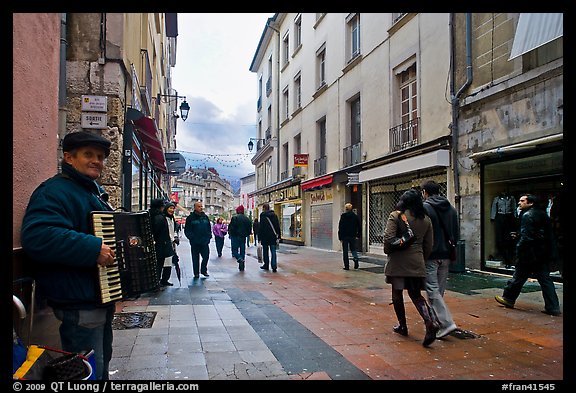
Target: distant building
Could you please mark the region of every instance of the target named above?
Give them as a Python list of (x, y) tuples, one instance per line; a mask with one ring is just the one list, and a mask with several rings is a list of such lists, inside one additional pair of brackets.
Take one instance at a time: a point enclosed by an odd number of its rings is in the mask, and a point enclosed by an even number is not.
[(210, 168), (189, 168), (181, 175), (176, 180), (176, 185), (183, 189), (183, 201), (180, 205), (187, 210), (192, 211), (195, 202), (199, 200), (203, 202), (205, 213), (210, 216), (218, 216), (229, 217), (229, 212), (233, 205), (233, 193), (232, 188), (229, 182), (221, 177), (216, 169), (212, 167)]

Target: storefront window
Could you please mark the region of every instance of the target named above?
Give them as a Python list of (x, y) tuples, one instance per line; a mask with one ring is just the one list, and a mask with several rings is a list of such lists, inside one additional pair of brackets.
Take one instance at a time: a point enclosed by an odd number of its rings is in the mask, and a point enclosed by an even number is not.
[(302, 222), (301, 203), (295, 203), (291, 202), (281, 204), (281, 220), (282, 238), (290, 238), (296, 240), (302, 240), (302, 235), (301, 231), (302, 229)]
[(132, 173), (131, 196), (131, 211), (138, 211), (140, 208), (139, 200), (140, 196), (141, 172), (141, 164), (138, 156), (133, 156), (132, 165)]
[[(483, 206), (483, 240), (484, 267), (488, 269), (505, 270), (513, 271), (515, 263), (515, 240), (510, 236), (510, 232), (516, 232), (519, 228), (519, 222), (517, 206), (520, 196), (527, 193), (536, 195), (541, 203), (541, 207), (546, 209), (552, 221), (554, 238), (556, 238), (558, 252), (562, 261), (563, 238), (560, 218), (562, 214), (561, 206), (563, 162), (562, 151), (486, 164), (484, 168)], [(552, 276), (561, 277), (564, 263), (560, 262), (553, 269)]]

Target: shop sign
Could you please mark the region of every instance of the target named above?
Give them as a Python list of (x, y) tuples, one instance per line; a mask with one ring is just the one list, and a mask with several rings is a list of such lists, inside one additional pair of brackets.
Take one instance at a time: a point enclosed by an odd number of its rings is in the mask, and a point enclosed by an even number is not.
[(309, 192), (311, 205), (330, 203), (332, 202), (333, 198), (332, 188), (325, 188), (311, 192)]
[(294, 154), (294, 166), (297, 167), (307, 167), (308, 165), (308, 159), (309, 155), (307, 154)]

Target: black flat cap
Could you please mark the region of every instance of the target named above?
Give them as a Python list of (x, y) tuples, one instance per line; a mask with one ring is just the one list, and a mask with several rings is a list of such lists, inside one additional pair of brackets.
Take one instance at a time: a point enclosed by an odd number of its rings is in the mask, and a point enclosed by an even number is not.
[(80, 147), (89, 146), (95, 146), (104, 149), (106, 157), (110, 154), (110, 150), (111, 142), (107, 139), (101, 136), (87, 132), (83, 131), (77, 131), (79, 132), (68, 133), (64, 138), (62, 143), (63, 151), (68, 152), (72, 150)]

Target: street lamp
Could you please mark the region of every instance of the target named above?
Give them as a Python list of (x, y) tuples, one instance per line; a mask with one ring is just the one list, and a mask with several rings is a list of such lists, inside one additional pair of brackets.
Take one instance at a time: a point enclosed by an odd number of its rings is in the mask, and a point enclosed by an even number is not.
[(250, 138), (250, 141), (248, 143), (248, 148), (250, 152), (253, 150), (254, 145), (253, 141), (257, 141), (257, 142), (261, 141), (265, 141), (265, 139), (254, 138)]
[(180, 106), (179, 108), (180, 110), (181, 115), (180, 116), (184, 122), (187, 119), (190, 108), (189, 104), (186, 101), (186, 97), (184, 96), (172, 95), (165, 95), (158, 93), (157, 96), (157, 102), (160, 102), (161, 97), (166, 97), (179, 99), (177, 98), (183, 98), (184, 100)]

